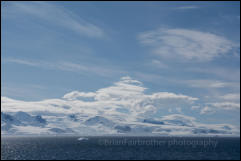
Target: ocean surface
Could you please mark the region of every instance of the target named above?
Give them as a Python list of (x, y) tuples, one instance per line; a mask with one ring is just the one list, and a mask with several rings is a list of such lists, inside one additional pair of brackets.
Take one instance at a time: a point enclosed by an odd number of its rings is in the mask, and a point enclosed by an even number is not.
[(1, 136), (1, 160), (75, 160), (91, 160), (95, 159), (102, 160), (108, 160), (112, 159), (117, 160), (126, 160), (124, 159), (139, 160), (172, 160), (170, 159), (180, 160), (240, 160), (240, 138), (222, 137), (76, 137), (63, 137), (58, 136), (52, 137), (5, 137)]

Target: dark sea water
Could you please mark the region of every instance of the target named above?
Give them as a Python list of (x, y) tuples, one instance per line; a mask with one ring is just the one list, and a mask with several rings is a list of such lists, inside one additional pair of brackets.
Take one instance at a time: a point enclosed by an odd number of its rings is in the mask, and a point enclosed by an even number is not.
[(196, 160), (240, 160), (240, 138), (204, 137), (88, 137), (88, 139), (77, 139), (80, 137), (1, 137), (1, 160), (51, 160), (49, 159), (58, 160), (91, 160), (95, 159), (102, 160), (108, 160), (112, 159), (117, 160), (129, 159), (134, 160), (140, 159), (141, 160), (169, 160), (173, 159), (178, 160), (187, 160), (191, 159)]

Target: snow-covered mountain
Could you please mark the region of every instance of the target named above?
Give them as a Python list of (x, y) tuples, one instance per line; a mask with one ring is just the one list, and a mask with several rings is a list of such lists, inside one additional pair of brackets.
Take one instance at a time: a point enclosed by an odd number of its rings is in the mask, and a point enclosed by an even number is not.
[(38, 126), (43, 127), (47, 124), (46, 120), (41, 117), (40, 115), (35, 116), (31, 116), (31, 115), (25, 112), (20, 112), (22, 111), (18, 112), (13, 116), (16, 120), (17, 120), (21, 122), (21, 124), (27, 126), (27, 125), (34, 126)]
[[(51, 134), (64, 134), (95, 135), (116, 134), (139, 135), (223, 135), (227, 135), (239, 134), (236, 128), (230, 125), (207, 125), (199, 124), (195, 122), (191, 119), (187, 120), (186, 116), (178, 115), (172, 115), (163, 118), (158, 121), (156, 120), (150, 120), (146, 119), (141, 122), (121, 122), (109, 119), (101, 116), (97, 116), (86, 118), (81, 118), (69, 119), (69, 115), (53, 119), (54, 116), (34, 116), (24, 112), (20, 112), (9, 114), (1, 112), (1, 126), (2, 134)], [(76, 121), (78, 120), (84, 120), (82, 121)]]
[(195, 105), (196, 98), (180, 94), (161, 92), (150, 94), (144, 94), (145, 89), (140, 82), (129, 77), (123, 77), (120, 81), (109, 87), (97, 90), (96, 92), (82, 92), (74, 91), (69, 93), (58, 99), (50, 99), (33, 102), (21, 101), (5, 97), (1, 97), (1, 134), (12, 135), (22, 135), (26, 134), (39, 135), (43, 134), (48, 135), (64, 134), (83, 135), (168, 135), (240, 135), (240, 128), (229, 124), (207, 124), (202, 123), (194, 117), (191, 117), (179, 111), (175, 111), (176, 107), (181, 108), (183, 110), (190, 111), (191, 107)]
[(100, 116), (97, 116), (90, 118), (85, 121), (85, 125), (89, 126), (98, 125), (102, 125), (108, 127), (113, 127), (115, 123), (112, 121)]

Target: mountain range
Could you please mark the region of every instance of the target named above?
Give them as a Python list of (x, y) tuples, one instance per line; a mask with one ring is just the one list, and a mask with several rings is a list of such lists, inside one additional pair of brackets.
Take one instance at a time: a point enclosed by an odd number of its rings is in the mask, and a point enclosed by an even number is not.
[(145, 94), (145, 88), (142, 83), (129, 77), (122, 77), (120, 81), (109, 87), (103, 88), (93, 92), (83, 92), (75, 91), (65, 94), (62, 98), (56, 99), (48, 99), (40, 101), (27, 101), (17, 100), (2, 96), (1, 99), (1, 134), (6, 135), (142, 135), (146, 136), (148, 135), (169, 136), (175, 135), (182, 136), (215, 135), (240, 136), (240, 128), (236, 126), (226, 123), (203, 123), (193, 115), (190, 116), (190, 113), (195, 113), (195, 116), (201, 117), (200, 111), (193, 111), (193, 106), (197, 107), (195, 103), (199, 98), (189, 96), (181, 94), (166, 92), (159, 92), (151, 94)]

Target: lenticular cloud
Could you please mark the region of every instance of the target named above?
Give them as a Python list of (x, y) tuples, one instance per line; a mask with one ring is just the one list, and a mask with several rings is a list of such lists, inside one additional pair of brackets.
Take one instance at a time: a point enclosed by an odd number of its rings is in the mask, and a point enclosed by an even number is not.
[(162, 29), (164, 28), (156, 30), (148, 31), (140, 34), (138, 38), (143, 45), (149, 46), (154, 53), (162, 57), (171, 58), (181, 58), (187, 60), (208, 61), (212, 60), (217, 57), (228, 54), (234, 49), (240, 45), (235, 44), (229, 40), (221, 36), (211, 33), (203, 32), (195, 30), (181, 29)]

